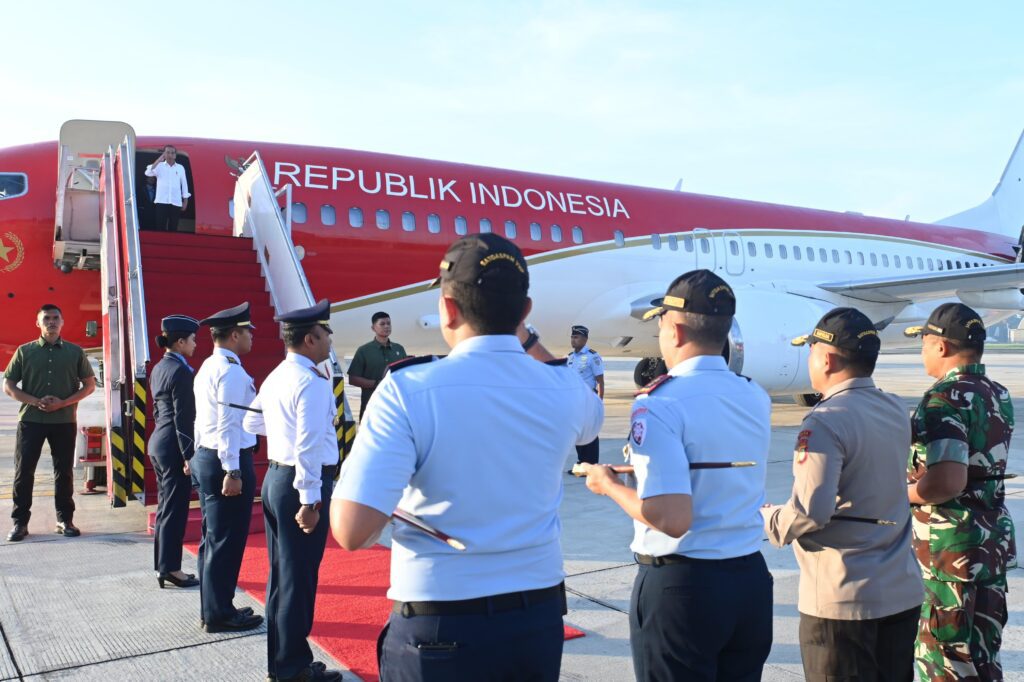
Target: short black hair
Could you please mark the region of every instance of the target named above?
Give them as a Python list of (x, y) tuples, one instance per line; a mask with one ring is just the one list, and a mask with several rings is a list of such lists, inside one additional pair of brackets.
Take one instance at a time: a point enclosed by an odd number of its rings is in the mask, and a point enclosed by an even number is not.
[(371, 323), (375, 324), (381, 319), (387, 318), (390, 319), (390, 315), (386, 312), (382, 311), (378, 311), (373, 314), (371, 319)]
[(301, 347), (304, 341), (306, 335), (311, 333), (314, 328), (322, 325), (313, 324), (295, 327), (286, 327), (283, 331), (283, 341), (287, 349), (293, 349)]
[(177, 152), (177, 149), (175, 145), (171, 144), (166, 144), (162, 146), (162, 151), (164, 151), (168, 148), (170, 148)]
[(37, 312), (37, 314), (41, 312), (56, 311), (62, 315), (62, 311), (57, 305), (50, 303), (46, 303), (41, 306)]
[(169, 332), (155, 337), (155, 341), (158, 347), (165, 348), (171, 347), (180, 340), (189, 338), (194, 332), (177, 331), (173, 332)]
[(975, 361), (980, 361), (984, 352), (984, 340), (971, 344), (945, 337), (939, 337), (945, 343), (952, 348), (953, 352), (958, 355), (964, 355)]
[(728, 340), (728, 335), (732, 327), (733, 315), (712, 315), (693, 313), (688, 313), (680, 311), (681, 323), (686, 329), (689, 340), (698, 345), (712, 347), (724, 347)]
[(467, 323), (480, 335), (514, 334), (523, 317), (528, 298), (526, 291), (495, 291), (473, 285), (455, 281), (443, 281), (442, 286), (443, 293), (455, 301)]
[(210, 328), (211, 338), (214, 342), (222, 342), (230, 339), (232, 333), (237, 330), (241, 329), (241, 327), (233, 326), (235, 327), (221, 327), (223, 328), (213, 327)]
[(858, 354), (846, 349), (839, 348), (834, 346), (829, 346), (829, 352), (839, 356), (843, 361), (848, 369), (858, 377), (868, 377), (872, 376), (876, 366), (878, 355), (868, 355)]

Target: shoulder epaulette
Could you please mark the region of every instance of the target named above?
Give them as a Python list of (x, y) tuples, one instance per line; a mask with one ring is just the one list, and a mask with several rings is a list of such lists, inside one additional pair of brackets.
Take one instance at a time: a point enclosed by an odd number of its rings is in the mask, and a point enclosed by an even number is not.
[(546, 360), (544, 364), (551, 366), (567, 366), (568, 362), (568, 358), (559, 358), (548, 361)]
[(590, 348), (588, 348), (587, 351), (592, 354), (597, 354), (596, 351)]
[(635, 396), (648, 395), (654, 392), (659, 387), (665, 384), (674, 377), (669, 374), (663, 374), (653, 380), (635, 393)]
[(413, 356), (401, 359), (391, 363), (387, 367), (387, 372), (394, 372), (411, 366), (428, 363), (440, 359), (445, 356), (427, 355), (421, 356)]
[(736, 375), (744, 379), (748, 382), (752, 382), (752, 379), (749, 377), (745, 375), (739, 374)]
[(234, 365), (240, 365), (239, 361), (232, 357), (228, 356), (224, 356), (228, 363)]

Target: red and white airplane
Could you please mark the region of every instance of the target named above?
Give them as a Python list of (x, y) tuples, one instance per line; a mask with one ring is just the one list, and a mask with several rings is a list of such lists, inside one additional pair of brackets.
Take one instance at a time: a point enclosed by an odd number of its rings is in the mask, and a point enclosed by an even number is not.
[[(775, 393), (804, 394), (811, 392), (805, 369), (806, 350), (790, 346), (790, 339), (806, 332), (826, 310), (842, 304), (860, 308), (882, 328), (884, 345), (908, 344), (901, 333), (905, 326), (922, 323), (936, 304), (958, 299), (981, 311), (989, 325), (1024, 309), (1024, 269), (1018, 255), (1024, 218), (1024, 153), (1019, 142), (993, 195), (982, 204), (934, 225), (497, 169), (350, 150), (221, 140), (139, 137), (135, 146), (137, 176), (168, 142), (176, 146), (194, 196), (178, 229), (198, 235), (232, 235), (233, 193), (241, 159), (258, 149), (274, 186), (292, 185), (292, 237), (314, 295), (331, 299), (335, 347), (342, 357), (367, 339), (370, 315), (379, 308), (391, 313), (395, 336), (412, 354), (444, 350), (437, 326), (436, 293), (426, 289), (448, 244), (462, 234), (492, 231), (514, 240), (530, 260), (534, 323), (547, 340), (566, 338), (571, 324), (587, 324), (593, 348), (608, 356), (644, 358), (658, 355), (655, 327), (638, 319), (674, 276), (699, 266), (714, 270), (733, 285), (739, 302), (728, 354), (731, 366)], [(98, 343), (84, 334), (88, 323), (101, 321), (101, 283), (96, 270), (60, 271), (53, 259), (57, 144), (50, 142), (0, 149), (0, 298), (4, 303), (4, 324), (0, 333), (0, 363), (5, 364), (16, 346), (35, 335), (34, 314), (41, 302), (55, 302), (65, 310), (65, 337), (89, 347)], [(194, 316), (211, 313), (198, 304)]]

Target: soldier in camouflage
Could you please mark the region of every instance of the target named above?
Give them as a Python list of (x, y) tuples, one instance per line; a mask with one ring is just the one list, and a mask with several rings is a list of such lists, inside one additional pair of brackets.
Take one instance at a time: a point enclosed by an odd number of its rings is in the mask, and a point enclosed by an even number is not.
[(1004, 480), (1013, 425), (1013, 410), (1007, 389), (987, 377), (981, 362), (986, 331), (978, 313), (966, 306), (953, 302), (937, 307), (924, 327), (908, 328), (907, 336), (922, 335), (922, 359), (927, 373), (938, 380), (924, 395), (912, 418), (913, 442), (910, 455), (908, 495), (912, 506), (914, 551), (922, 569), (926, 592), (916, 646), (916, 664), (921, 680), (1003, 680), (999, 649), (1007, 617), (1006, 572), (1017, 565), (1013, 523), (1005, 504)]

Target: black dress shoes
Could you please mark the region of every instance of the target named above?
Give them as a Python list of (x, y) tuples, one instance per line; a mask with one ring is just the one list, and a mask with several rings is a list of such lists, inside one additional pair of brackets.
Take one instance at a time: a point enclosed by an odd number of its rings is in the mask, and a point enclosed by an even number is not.
[(263, 622), (263, 617), (255, 614), (245, 615), (239, 610), (234, 616), (227, 620), (216, 623), (205, 623), (203, 627), (207, 633), (212, 633), (250, 630), (260, 626)]
[(342, 680), (343, 676), (341, 672), (336, 670), (328, 670), (325, 664), (319, 661), (314, 661), (310, 666), (295, 676), (289, 677), (279, 677), (272, 675), (268, 675), (267, 682), (334, 682)]
[[(235, 610), (236, 613), (243, 616), (251, 616), (255, 613), (251, 607), (246, 606)], [(205, 629), (205, 620), (201, 619), (200, 621), (201, 627)]]
[(7, 541), (12, 542), (17, 542), (22, 540), (29, 534), (27, 525), (15, 524), (14, 526), (7, 536)]
[(159, 586), (162, 590), (164, 587), (166, 582), (180, 588), (184, 588), (193, 587), (199, 584), (199, 580), (192, 574), (186, 574), (186, 578), (179, 578), (173, 574), (160, 574), (157, 578)]
[(66, 537), (77, 537), (81, 535), (80, 530), (72, 524), (69, 520), (68, 522), (57, 522), (54, 533), (63, 535)]

